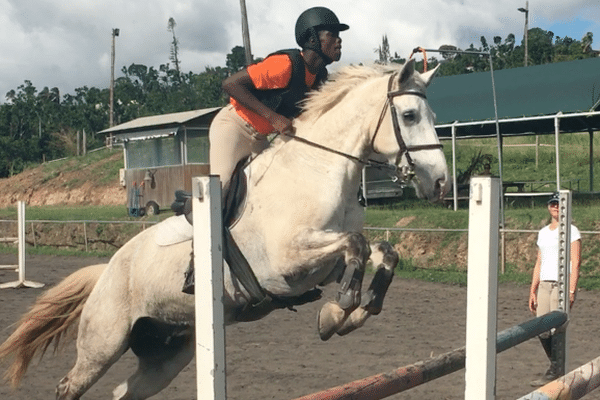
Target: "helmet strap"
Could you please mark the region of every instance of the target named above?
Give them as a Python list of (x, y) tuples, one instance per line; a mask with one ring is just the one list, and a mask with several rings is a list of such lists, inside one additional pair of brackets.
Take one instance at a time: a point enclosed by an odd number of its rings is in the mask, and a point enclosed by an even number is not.
[[(329, 57), (323, 53), (320, 38), (318, 32), (314, 27), (309, 27), (309, 36), (304, 47), (305, 49), (309, 49), (315, 52), (322, 58), (326, 65), (332, 64), (334, 60)], [(314, 38), (314, 46), (310, 40), (311, 38)]]

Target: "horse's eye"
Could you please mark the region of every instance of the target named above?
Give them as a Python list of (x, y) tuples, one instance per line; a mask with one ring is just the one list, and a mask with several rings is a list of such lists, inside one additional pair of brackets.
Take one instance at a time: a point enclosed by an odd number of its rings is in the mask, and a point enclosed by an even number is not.
[(409, 111), (405, 111), (402, 115), (405, 122), (410, 123), (415, 122), (416, 118), (416, 114), (414, 110), (410, 110)]

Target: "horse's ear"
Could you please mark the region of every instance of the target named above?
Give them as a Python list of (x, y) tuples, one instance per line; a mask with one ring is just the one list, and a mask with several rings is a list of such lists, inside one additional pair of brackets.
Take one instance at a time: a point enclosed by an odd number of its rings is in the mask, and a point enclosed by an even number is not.
[(400, 72), (399, 82), (399, 86), (401, 86), (405, 83), (413, 76), (415, 69), (414, 64), (415, 66), (415, 60), (413, 59), (409, 59), (403, 66), (401, 71)]
[(429, 85), (437, 73), (439, 68), (441, 64), (438, 64), (434, 69), (429, 71), (422, 74), (421, 73), (421, 77), (424, 81), (426, 86), (430, 86)]

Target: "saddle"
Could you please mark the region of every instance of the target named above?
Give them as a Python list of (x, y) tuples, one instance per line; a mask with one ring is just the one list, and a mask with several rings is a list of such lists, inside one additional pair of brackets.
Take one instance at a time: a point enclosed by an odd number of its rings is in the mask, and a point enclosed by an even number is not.
[[(247, 191), (247, 176), (245, 170), (248, 164), (249, 158), (245, 158), (238, 163), (234, 171), (230, 182), (229, 187), (223, 200), (223, 225), (231, 229), (242, 215), (245, 207)], [(183, 190), (175, 190), (175, 200), (171, 205), (171, 209), (174, 211), (176, 216), (185, 215), (185, 217), (190, 224), (193, 224), (192, 213), (192, 194)]]

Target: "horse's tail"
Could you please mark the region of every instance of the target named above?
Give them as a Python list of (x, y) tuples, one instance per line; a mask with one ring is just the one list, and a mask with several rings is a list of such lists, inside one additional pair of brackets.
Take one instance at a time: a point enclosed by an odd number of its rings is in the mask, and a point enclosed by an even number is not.
[(41, 357), (54, 341), (54, 352), (59, 348), (59, 343), (63, 337), (73, 338), (76, 334), (71, 328), (79, 319), (84, 305), (91, 292), (107, 264), (101, 264), (85, 267), (68, 276), (57, 285), (42, 294), (28, 312), (22, 316), (14, 333), (0, 345), (0, 360), (12, 360), (11, 364), (3, 377), (14, 387), (18, 386), (35, 354), (39, 352)]

